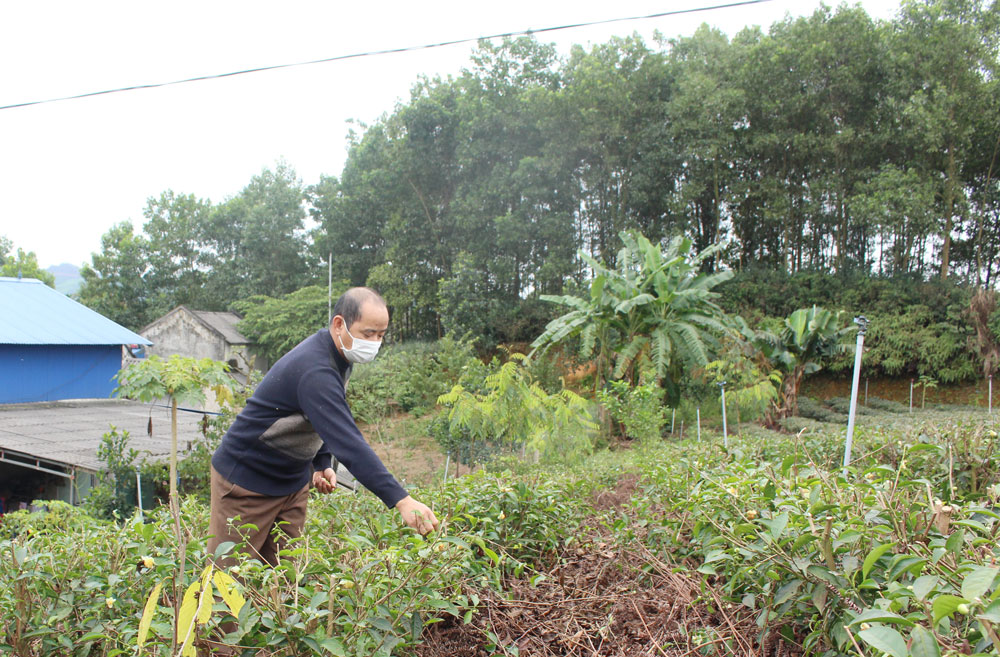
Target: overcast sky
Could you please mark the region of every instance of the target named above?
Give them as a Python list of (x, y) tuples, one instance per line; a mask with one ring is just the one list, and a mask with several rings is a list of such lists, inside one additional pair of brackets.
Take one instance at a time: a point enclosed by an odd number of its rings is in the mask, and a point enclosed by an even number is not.
[[(409, 88), (419, 75), (454, 75), (467, 65), (473, 43), (395, 54), (361, 58), (89, 98), (0, 110), (0, 233), (25, 250), (36, 252), (42, 267), (67, 262), (81, 266), (100, 246), (100, 238), (113, 224), (129, 219), (141, 230), (146, 199), (169, 189), (219, 202), (239, 192), (253, 175), (281, 160), (293, 167), (306, 185), (317, 182), (321, 174), (339, 176), (345, 160), (350, 121), (371, 122), (408, 97)], [(344, 2), (150, 1), (98, 2), (0, 2), (0, 106), (272, 65), (522, 30), (724, 4), (730, 0), (641, 0), (595, 1), (511, 0), (501, 3), (438, 0), (372, 3)], [(807, 15), (821, 4), (815, 0), (774, 0), (756, 5), (552, 32), (538, 36), (566, 53), (571, 44), (602, 44), (611, 36), (638, 32), (651, 44), (655, 29), (670, 37), (689, 35), (704, 21), (733, 35), (747, 25), (769, 26), (786, 15)], [(874, 18), (891, 19), (900, 0), (866, 0), (860, 3)]]

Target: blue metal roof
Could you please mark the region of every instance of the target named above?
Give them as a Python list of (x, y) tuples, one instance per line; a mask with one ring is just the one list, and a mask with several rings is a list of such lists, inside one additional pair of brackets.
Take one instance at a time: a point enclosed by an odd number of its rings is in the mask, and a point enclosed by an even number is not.
[(151, 342), (35, 279), (24, 279), (0, 277), (0, 344), (39, 345), (78, 345), (151, 344)]

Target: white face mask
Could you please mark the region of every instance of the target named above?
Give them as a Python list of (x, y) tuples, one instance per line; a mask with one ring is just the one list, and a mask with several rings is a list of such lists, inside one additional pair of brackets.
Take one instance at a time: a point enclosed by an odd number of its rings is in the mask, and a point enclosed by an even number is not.
[(374, 360), (381, 346), (381, 341), (355, 338), (345, 326), (345, 330), (353, 341), (353, 346), (348, 350), (341, 339), (341, 346), (345, 357), (350, 363), (360, 364), (369, 363)]

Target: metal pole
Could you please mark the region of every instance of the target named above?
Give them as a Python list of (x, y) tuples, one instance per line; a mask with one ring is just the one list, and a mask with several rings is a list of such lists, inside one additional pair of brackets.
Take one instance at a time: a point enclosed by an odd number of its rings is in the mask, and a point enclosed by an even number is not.
[(850, 463), (858, 393), (860, 371), (863, 349), (864, 337), (869, 321), (863, 316), (858, 316), (853, 321), (858, 325), (858, 329), (850, 405), (843, 465), (843, 476), (847, 476), (847, 468)]
[(680, 423), (680, 427), (679, 436), (680, 439), (683, 439), (683, 433), (684, 423), (683, 418)]
[(988, 378), (988, 410), (989, 414), (992, 414), (992, 373)]
[(721, 391), (722, 418), (723, 422), (724, 446), (728, 451), (728, 438), (727, 427), (726, 410), (725, 391), (724, 387), (726, 382), (724, 381), (719, 384)]
[(672, 409), (671, 429), (670, 432), (672, 436), (674, 433), (675, 422), (676, 414), (676, 408)]
[(700, 443), (701, 438), (700, 419), (700, 407), (697, 407), (696, 410), (697, 433), (697, 438)]
[(909, 408), (909, 412), (912, 413), (913, 407), (913, 393), (914, 381), (915, 380), (911, 379), (910, 384), (910, 389)]
[(330, 251), (328, 259), (328, 326), (332, 319), (332, 251)]
[(136, 468), (137, 497), (138, 507), (141, 516), (142, 512), (143, 514), (143, 509), (141, 489), (141, 477), (139, 468)]
[(448, 474), (450, 462), (450, 450), (448, 450), (446, 458), (446, 462), (444, 470), (444, 483), (447, 483), (448, 478)]
[(869, 381), (867, 377), (866, 376), (865, 387), (865, 400), (864, 404), (867, 408), (868, 404), (868, 387)]

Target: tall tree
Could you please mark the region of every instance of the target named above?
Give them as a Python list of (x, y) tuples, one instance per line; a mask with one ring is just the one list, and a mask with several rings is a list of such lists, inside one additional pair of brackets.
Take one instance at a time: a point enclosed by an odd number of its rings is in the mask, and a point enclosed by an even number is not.
[(146, 221), (143, 228), (148, 240), (146, 244), (150, 284), (156, 295), (152, 302), (157, 313), (163, 313), (178, 305), (187, 304), (197, 308), (203, 308), (202, 291), (210, 272), (206, 263), (207, 254), (204, 244), (204, 237), (209, 225), (212, 209), (211, 203), (191, 195), (181, 195), (169, 190), (157, 197), (148, 199), (144, 214)]
[(38, 263), (37, 255), (33, 251), (25, 252), (22, 248), (18, 248), (12, 254), (13, 243), (4, 236), (0, 236), (0, 276), (24, 278), (34, 278), (40, 280), (50, 287), (55, 287), (55, 278), (53, 274), (41, 268)]
[(92, 254), (90, 264), (85, 264), (81, 270), (83, 283), (77, 295), (80, 302), (118, 323), (137, 332), (155, 317), (151, 302), (153, 291), (147, 279), (150, 269), (147, 261), (148, 241), (142, 234), (136, 234), (131, 221), (124, 221), (113, 226), (101, 239), (101, 252)]
[(968, 158), (977, 117), (988, 109), (987, 80), (995, 76), (998, 70), (997, 56), (1000, 43), (1000, 6), (981, 0), (906, 0), (894, 33), (894, 52), (898, 53), (897, 74), (903, 86), (901, 114), (915, 140), (915, 150), (942, 179), (938, 211), (941, 219), (940, 236), (940, 275), (946, 278), (950, 273), (953, 233), (956, 228), (962, 229), (967, 213), (966, 181), (962, 175)]
[(288, 293), (322, 277), (317, 264), (311, 257), (304, 222), (306, 215), (304, 190), (294, 171), (283, 163), (274, 170), (266, 169), (254, 177), (240, 193), (214, 208), (203, 235), (204, 263), (213, 273), (205, 282), (205, 305), (213, 309), (222, 309), (235, 300), (257, 294), (279, 295)]

